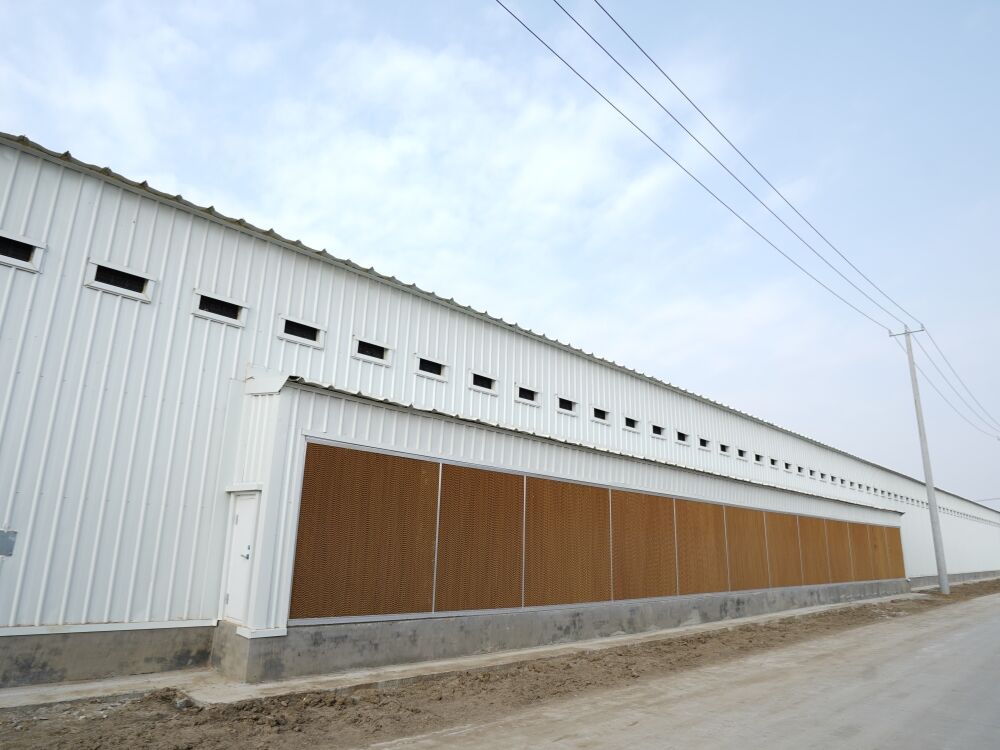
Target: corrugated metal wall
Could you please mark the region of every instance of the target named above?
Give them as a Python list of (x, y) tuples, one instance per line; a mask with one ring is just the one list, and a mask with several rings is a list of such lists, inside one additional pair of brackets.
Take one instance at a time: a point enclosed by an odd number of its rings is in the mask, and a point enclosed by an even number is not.
[[(0, 611), (7, 626), (99, 622), (156, 622), (209, 619), (218, 616), (228, 522), (226, 486), (247, 472), (228, 459), (252, 460), (233, 443), (241, 413), (230, 410), (234, 385), (251, 364), (367, 394), (604, 448), (788, 488), (907, 511), (903, 548), (917, 575), (932, 565), (924, 534), (907, 531), (911, 516), (924, 523), (921, 507), (741, 460), (737, 448), (771, 457), (910, 497), (921, 494), (917, 483), (413, 291), (315, 257), (265, 235), (0, 138), (0, 232), (42, 246), (40, 274), (0, 263), (0, 477), (0, 525), (18, 532), (15, 556), (0, 559)], [(945, 534), (968, 540), (953, 556), (953, 571), (999, 568), (997, 515), (944, 493)], [(90, 260), (132, 270), (153, 279), (150, 303), (85, 286)], [(194, 315), (199, 292), (239, 301), (247, 308), (241, 326)], [(283, 315), (326, 328), (322, 347), (302, 345), (277, 336)], [(390, 347), (388, 366), (352, 356), (358, 336)], [(712, 439), (710, 451), (654, 436), (650, 425)], [(418, 355), (446, 364), (444, 380), (420, 376), (415, 372)], [(293, 449), (250, 436), (269, 459), (291, 460)], [(501, 441), (510, 460), (537, 464), (543, 458), (521, 456), (526, 449), (510, 438)], [(473, 370), (496, 378), (496, 395), (469, 387)], [(594, 471), (595, 454), (580, 452), (568, 462), (582, 475)], [(683, 475), (693, 492), (707, 483), (732, 491), (724, 480)], [(579, 412), (571, 417), (553, 408), (558, 395), (577, 401)], [(539, 391), (538, 406), (514, 399), (518, 385)], [(610, 410), (609, 425), (587, 416), (594, 405)], [(639, 431), (623, 429), (625, 416), (639, 419)], [(778, 493), (789, 507), (809, 501)], [(717, 451), (720, 441), (734, 447), (728, 456)], [(279, 571), (256, 568), (261, 576), (276, 577)]]

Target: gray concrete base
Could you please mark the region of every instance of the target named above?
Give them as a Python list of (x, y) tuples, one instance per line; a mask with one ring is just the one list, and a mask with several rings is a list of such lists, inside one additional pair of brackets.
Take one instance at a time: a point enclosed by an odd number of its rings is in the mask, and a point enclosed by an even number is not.
[(204, 666), (208, 664), (215, 627), (165, 628), (4, 636), (0, 638), (0, 688), (67, 681), (99, 679), (109, 677), (150, 673)]
[[(237, 634), (235, 625), (221, 621), (217, 627), (164, 628), (6, 636), (0, 637), (0, 688), (143, 674), (211, 665), (226, 677), (250, 683), (490, 653), (651, 631), (905, 593), (911, 588), (906, 580), (893, 580), (736, 592), (396, 620), (289, 626), (286, 636), (248, 639)], [(975, 575), (976, 579), (992, 576), (989, 572)]]
[(285, 637), (247, 639), (237, 635), (233, 626), (220, 623), (214, 642), (212, 664), (226, 676), (249, 682), (257, 682), (517, 649), (625, 634), (632, 634), (808, 607), (908, 593), (910, 584), (904, 579), (893, 580), (784, 588), (557, 607), (400, 620), (290, 626)]
[[(1000, 570), (993, 571), (984, 571), (968, 573), (959, 573), (949, 574), (948, 579), (951, 584), (957, 584), (981, 580), (996, 578), (1000, 578)], [(916, 588), (935, 587), (939, 584), (937, 575), (927, 576), (915, 577), (910, 579), (911, 587)]]

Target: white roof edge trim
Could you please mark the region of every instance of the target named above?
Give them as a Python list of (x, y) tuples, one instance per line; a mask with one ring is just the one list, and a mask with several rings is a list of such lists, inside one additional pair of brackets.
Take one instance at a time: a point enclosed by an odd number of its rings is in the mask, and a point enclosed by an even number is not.
[[(179, 194), (171, 195), (153, 188), (145, 181), (137, 182), (115, 172), (108, 167), (101, 167), (79, 160), (68, 151), (60, 153), (42, 146), (23, 135), (19, 136), (0, 131), (0, 142), (19, 150), (32, 152), (44, 159), (63, 165), (69, 164), (98, 178), (114, 182), (167, 203), (177, 205), (210, 221), (229, 225), (295, 252), (301, 253), (339, 266), (358, 275), (364, 276), (414, 294), (484, 321), (536, 339), (550, 346), (555, 346), (580, 357), (623, 372), (688, 397), (781, 432), (811, 444), (912, 481), (923, 483), (919, 479), (816, 440), (807, 436), (667, 382), (534, 331), (439, 295), (377, 272), (374, 268), (365, 269), (349, 260), (336, 257), (325, 250), (317, 250), (307, 246), (299, 240), (291, 240), (278, 234), (273, 229), (264, 230), (244, 220), (227, 216), (217, 211), (214, 206), (202, 207), (189, 201)], [(995, 509), (952, 492), (946, 493), (991, 512)]]
[(286, 374), (251, 365), (246, 368), (246, 377), (244, 383), (244, 394), (249, 395), (269, 395), (279, 393), (290, 377)]
[(838, 504), (901, 516), (905, 513), (894, 509), (853, 502), (756, 481), (732, 476), (638, 455), (620, 452), (597, 446), (580, 443), (460, 415), (398, 402), (368, 395), (360, 392), (352, 392), (330, 385), (310, 381), (298, 376), (289, 376), (285, 385), (310, 390), (326, 391), (354, 400), (363, 401), (421, 414), (480, 426), (491, 429), (568, 447), (669, 468), (691, 473), (708, 476), (790, 494), (802, 496)]

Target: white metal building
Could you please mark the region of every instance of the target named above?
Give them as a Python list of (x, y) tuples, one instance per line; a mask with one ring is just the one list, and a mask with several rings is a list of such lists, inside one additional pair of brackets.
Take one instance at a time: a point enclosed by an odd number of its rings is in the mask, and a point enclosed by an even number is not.
[[(0, 135), (0, 546), (0, 636), (211, 627), (223, 619), (237, 624), (244, 638), (287, 634), (306, 444), (336, 444), (700, 501), (900, 528), (907, 577), (935, 574), (927, 508), (921, 482), (689, 392), (247, 224), (18, 138)], [(967, 574), (1000, 570), (1000, 513), (948, 492), (938, 491), (950, 573)]]

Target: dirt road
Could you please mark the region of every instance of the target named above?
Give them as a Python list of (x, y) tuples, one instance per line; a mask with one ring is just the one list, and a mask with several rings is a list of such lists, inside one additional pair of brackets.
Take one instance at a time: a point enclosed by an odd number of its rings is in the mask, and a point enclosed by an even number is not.
[[(1000, 593), (1000, 580), (957, 587), (949, 601), (938, 596), (835, 610), (805, 616), (503, 666), (486, 671), (441, 675), (378, 691), (368, 689), (347, 694), (315, 692), (206, 708), (185, 705), (183, 696), (166, 690), (137, 699), (99, 700), (0, 711), (0, 748), (280, 748), (417, 747), (523, 747), (545, 743), (565, 747), (893, 747), (899, 737), (910, 736), (910, 747), (946, 747), (953, 736), (973, 741), (992, 736), (992, 744), (957, 744), (952, 747), (1000, 747), (996, 692), (988, 684), (1000, 671), (1000, 596), (978, 597)], [(956, 701), (954, 709), (927, 700), (944, 693)]]

